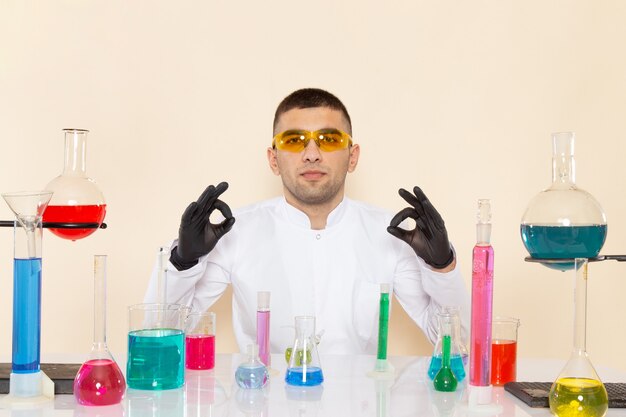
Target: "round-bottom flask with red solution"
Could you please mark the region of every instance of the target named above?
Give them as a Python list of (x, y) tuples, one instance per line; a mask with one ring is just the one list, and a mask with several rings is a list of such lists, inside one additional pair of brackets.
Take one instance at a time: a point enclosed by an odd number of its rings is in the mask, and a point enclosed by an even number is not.
[(94, 233), (104, 220), (106, 213), (106, 206), (103, 194), (94, 181), (86, 175), (86, 140), (89, 130), (79, 129), (64, 129), (65, 136), (64, 169), (61, 175), (53, 179), (46, 187), (46, 191), (53, 191), (53, 196), (43, 216), (43, 222), (76, 223), (86, 223), (95, 224), (95, 227), (49, 228), (52, 233), (64, 239), (75, 240), (81, 239)]

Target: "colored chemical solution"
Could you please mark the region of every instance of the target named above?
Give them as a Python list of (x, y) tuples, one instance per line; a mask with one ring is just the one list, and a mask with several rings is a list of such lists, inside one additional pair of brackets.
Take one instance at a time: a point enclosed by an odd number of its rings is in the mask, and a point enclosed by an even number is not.
[[(591, 258), (598, 255), (606, 239), (607, 229), (607, 225), (573, 226), (553, 226), (521, 225), (520, 228), (522, 239), (527, 250), (532, 257), (537, 258)], [(574, 268), (573, 262), (559, 264), (544, 264), (552, 269), (566, 270)]]
[(285, 382), (288, 384), (298, 386), (313, 386), (320, 385), (323, 381), (323, 374), (321, 368), (317, 367), (296, 367), (292, 368), (289, 368), (286, 373)]
[(178, 388), (182, 386), (184, 382), (184, 333), (177, 329), (149, 329), (130, 332), (128, 340), (127, 383), (129, 388), (151, 390), (162, 390)]
[[(44, 212), (43, 217), (43, 222), (85, 223), (95, 223), (102, 224), (106, 213), (106, 204), (101, 205), (88, 205), (66, 206), (48, 206)], [(50, 228), (49, 230), (55, 235), (65, 239), (72, 240), (81, 239), (90, 235), (96, 231), (96, 228), (90, 229), (56, 229)]]
[(490, 386), (491, 355), (492, 309), (494, 251), (491, 246), (476, 245), (473, 250), (472, 289), (471, 335), (471, 350), (469, 372), (469, 383), (474, 386)]
[(123, 374), (115, 362), (109, 359), (96, 359), (85, 362), (80, 368), (74, 381), (73, 391), (78, 403), (82, 405), (93, 406), (100, 406), (118, 404), (121, 400), (125, 392), (126, 386)]
[(600, 381), (592, 379), (582, 378), (562, 378), (555, 381), (555, 386), (550, 393), (550, 408), (552, 413), (559, 417), (600, 417), (604, 416), (608, 408), (608, 398), (606, 390)]
[(213, 369), (215, 365), (215, 335), (203, 335), (195, 334), (195, 335), (186, 335), (185, 347), (186, 351), (185, 357), (187, 369), (204, 370), (209, 369)]
[[(459, 355), (453, 355), (450, 359), (450, 367), (456, 378), (459, 383), (465, 378), (466, 374), (464, 366), (463, 358)], [(436, 355), (438, 356), (432, 356), (428, 371), (428, 375), (431, 380), (433, 380), (435, 376), (442, 366), (442, 356)]]
[(258, 366), (245, 366), (243, 365), (238, 367), (235, 373), (235, 378), (238, 385), (243, 388), (248, 389), (256, 389), (261, 388), (267, 383), (268, 379), (268, 374), (267, 369), (264, 365)]
[(492, 360), (491, 381), (492, 385), (501, 386), (508, 382), (514, 382), (516, 379), (516, 364), (517, 342), (512, 340), (492, 340)]
[(12, 373), (33, 373), (40, 370), (40, 353), (41, 292), (41, 276), (42, 262), (41, 258), (32, 258), (28, 259), (14, 259), (13, 320)]
[(259, 358), (266, 366), (270, 366), (270, 345), (269, 341), (270, 311), (257, 311), (257, 344), (259, 348)]

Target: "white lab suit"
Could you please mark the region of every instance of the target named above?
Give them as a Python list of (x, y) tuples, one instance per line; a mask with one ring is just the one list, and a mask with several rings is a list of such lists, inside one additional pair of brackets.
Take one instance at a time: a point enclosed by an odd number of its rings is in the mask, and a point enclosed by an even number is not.
[[(432, 342), (436, 340), (437, 326), (436, 313), (441, 305), (460, 305), (463, 330), (467, 331), (469, 312), (469, 298), (458, 268), (448, 273), (434, 272), (417, 256), (409, 245), (386, 232), (392, 215), (386, 211), (346, 198), (330, 213), (325, 230), (312, 230), (307, 216), (280, 197), (258, 203), (234, 212), (236, 221), (231, 231), (226, 234), (209, 254), (199, 259), (198, 264), (183, 272), (169, 264), (167, 276), (167, 302), (186, 304), (200, 311), (208, 309), (231, 283), (233, 291), (233, 321), (234, 331), (240, 350), (256, 340), (257, 291), (271, 291), (271, 352), (282, 352), (294, 342), (294, 317), (300, 315), (315, 315), (317, 332), (325, 331), (318, 348), (321, 353), (344, 354), (376, 354), (380, 283), (390, 283), (395, 297)], [(155, 269), (144, 301), (155, 302), (157, 272)]]

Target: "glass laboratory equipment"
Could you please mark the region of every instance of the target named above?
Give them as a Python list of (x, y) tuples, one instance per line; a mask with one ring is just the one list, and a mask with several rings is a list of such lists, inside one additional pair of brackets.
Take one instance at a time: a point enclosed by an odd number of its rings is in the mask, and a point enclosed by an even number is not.
[(494, 386), (503, 386), (507, 383), (516, 381), (517, 357), (517, 337), (519, 325), (519, 319), (510, 317), (494, 317), (492, 321), (492, 358), (491, 381)]
[(55, 393), (44, 393), (43, 386), (44, 376), (40, 369), (41, 304), (42, 242), (42, 216), (53, 192), (28, 192), (6, 193), (1, 195), (17, 218), (14, 227), (14, 262), (13, 307), (12, 364), (10, 379), (10, 392), (5, 401), (11, 402), (27, 397), (38, 398), (42, 401)]
[(289, 363), (285, 378), (286, 383), (290, 385), (301, 386), (313, 386), (320, 385), (323, 381), (323, 374), (317, 350), (317, 344), (315, 338), (315, 317), (311, 316), (296, 316), (295, 321), (296, 335), (289, 361)]
[(128, 387), (141, 390), (166, 390), (182, 387), (184, 383), (185, 359), (185, 342), (184, 331), (185, 321), (189, 311), (188, 307), (176, 304), (154, 304), (138, 304), (129, 307), (129, 323), (127, 369), (126, 374)]
[(389, 300), (390, 284), (381, 284), (380, 289), (379, 314), (379, 323), (378, 338), (377, 355), (376, 370), (384, 372), (388, 367), (387, 358), (388, 332), (389, 312)]
[(466, 358), (467, 353), (462, 347), (462, 343), (460, 337), (460, 317), (459, 308), (446, 306), (437, 314), (438, 322), (438, 338), (435, 345), (428, 370), (428, 376), (432, 381), (442, 365), (443, 359), (443, 335), (450, 335), (450, 367), (458, 382), (464, 381), (466, 375), (464, 357)]
[(198, 370), (206, 370), (213, 369), (215, 365), (216, 314), (212, 312), (202, 312), (198, 313), (192, 313), (187, 316), (185, 327), (185, 365), (187, 369)]
[(492, 321), (494, 250), (490, 243), (491, 225), (491, 208), (489, 199), (478, 199), (477, 242), (473, 250), (471, 309), (470, 353), (469, 376), (469, 397), (470, 405), (486, 405), (491, 403), (491, 343)]
[[(575, 183), (574, 132), (552, 133), (553, 150), (552, 163), (552, 185), (531, 200), (522, 218), (520, 229), (523, 242), (531, 257), (554, 259), (592, 258), (597, 256), (605, 242), (607, 231), (607, 223), (605, 214), (600, 205), (591, 194), (577, 187)], [(562, 270), (572, 269), (573, 265), (572, 260), (561, 263), (543, 263), (549, 267)]]
[(444, 327), (444, 333), (442, 339), (442, 365), (433, 380), (434, 387), (437, 391), (448, 392), (454, 392), (458, 384), (457, 379), (451, 367), (450, 357), (451, 347), (451, 337), (452, 332), (450, 327)]
[(121, 370), (109, 351), (106, 340), (106, 255), (94, 255), (94, 340), (88, 360), (81, 366), (75, 378), (73, 386), (74, 396), (79, 404), (87, 406), (101, 406), (117, 404), (121, 402), (126, 389), (126, 384)]
[[(64, 169), (61, 175), (55, 178), (47, 184), (46, 190), (55, 192), (44, 214), (43, 222), (76, 223), (89, 223), (102, 224), (106, 211), (104, 196), (94, 181), (86, 175), (86, 141), (89, 130), (77, 129), (64, 129), (65, 140), (64, 163)], [(52, 233), (64, 239), (75, 240), (84, 238), (95, 232), (97, 228), (49, 228)]]
[(264, 291), (259, 291), (257, 294), (257, 340), (256, 340), (258, 348), (260, 360), (268, 367), (271, 365), (270, 344), (270, 292)]
[(576, 258), (574, 262), (575, 266), (574, 272), (576, 277), (575, 294), (574, 327), (574, 337), (573, 350), (566, 365), (552, 385), (549, 396), (549, 403), (552, 413), (559, 417), (585, 416), (590, 417), (601, 417), (606, 414), (608, 407), (608, 399), (607, 392), (598, 375), (590, 361), (586, 349), (586, 313), (588, 265), (586, 258)]
[(257, 344), (248, 344), (246, 351), (246, 360), (239, 365), (235, 373), (235, 379), (239, 387), (246, 389), (258, 389), (263, 387), (268, 383), (269, 375), (267, 368), (259, 358), (258, 352), (259, 350)]

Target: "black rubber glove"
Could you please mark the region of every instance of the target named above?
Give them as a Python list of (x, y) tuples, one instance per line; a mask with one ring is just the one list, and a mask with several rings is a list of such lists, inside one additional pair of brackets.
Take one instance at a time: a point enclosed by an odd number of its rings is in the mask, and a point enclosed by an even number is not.
[[(449, 242), (444, 222), (442, 218), (419, 187), (415, 186), (413, 190), (414, 195), (404, 189), (399, 189), (399, 195), (412, 206), (402, 210), (393, 217), (387, 230), (391, 234), (409, 244), (418, 256), (435, 269), (441, 269), (446, 267), (454, 261), (454, 255)], [(416, 227), (412, 230), (406, 230), (397, 226), (408, 217), (415, 219)]]
[[(209, 253), (215, 246), (220, 238), (232, 228), (235, 220), (228, 205), (217, 198), (228, 188), (228, 183), (222, 182), (216, 186), (208, 186), (196, 202), (192, 202), (183, 213), (180, 224), (178, 246), (171, 251), (170, 261), (179, 271), (188, 269), (197, 264), (199, 258)], [(220, 224), (211, 224), (210, 217), (215, 209), (220, 211), (225, 219)]]

